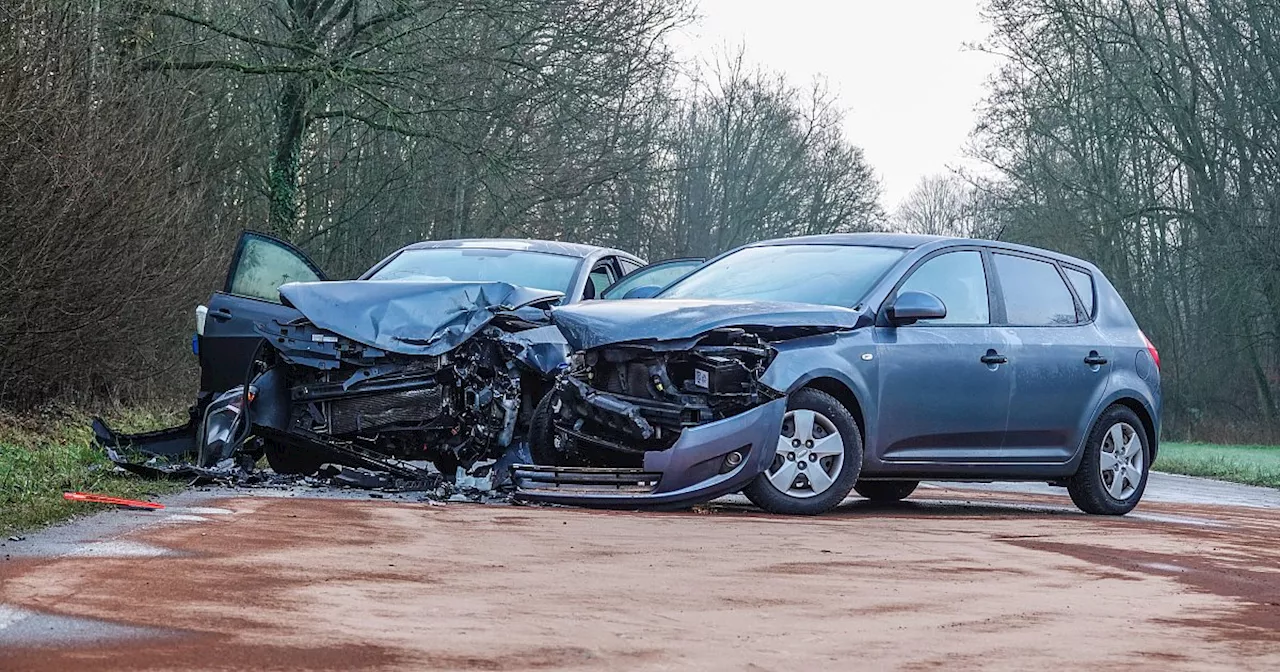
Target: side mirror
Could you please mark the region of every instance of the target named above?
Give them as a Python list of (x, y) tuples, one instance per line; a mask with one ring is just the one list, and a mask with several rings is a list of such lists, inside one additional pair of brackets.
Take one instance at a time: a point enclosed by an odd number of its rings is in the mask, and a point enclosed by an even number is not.
[(907, 291), (899, 294), (887, 309), (887, 317), (892, 325), (899, 326), (912, 324), (919, 320), (939, 319), (947, 317), (947, 310), (941, 299), (931, 293), (918, 291)]
[(622, 299), (645, 298), (650, 298), (655, 296), (660, 292), (662, 288), (658, 286), (638, 286), (628, 291), (623, 295)]

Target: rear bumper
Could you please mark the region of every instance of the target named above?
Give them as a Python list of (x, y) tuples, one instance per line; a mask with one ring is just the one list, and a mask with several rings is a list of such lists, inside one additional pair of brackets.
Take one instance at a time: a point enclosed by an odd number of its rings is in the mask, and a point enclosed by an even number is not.
[[(570, 468), (516, 465), (514, 471), (518, 497), (530, 501), (611, 508), (664, 507), (675, 508), (700, 503), (740, 490), (768, 468), (775, 455), (787, 402), (782, 397), (730, 418), (684, 430), (674, 445), (667, 450), (646, 453), (642, 469)], [(741, 464), (724, 472), (725, 456), (736, 450), (744, 456)]]

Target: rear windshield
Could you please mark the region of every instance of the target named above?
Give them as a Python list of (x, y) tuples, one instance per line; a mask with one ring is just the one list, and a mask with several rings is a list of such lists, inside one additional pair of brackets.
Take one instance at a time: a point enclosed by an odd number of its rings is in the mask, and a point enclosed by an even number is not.
[(853, 307), (859, 303), (871, 288), (905, 253), (903, 249), (861, 246), (794, 244), (744, 248), (711, 262), (665, 290), (660, 296), (664, 298), (731, 299), (794, 302)]
[(405, 250), (371, 275), (371, 280), (497, 281), (519, 286), (568, 293), (581, 260), (575, 257), (528, 251), (473, 248), (427, 248)]

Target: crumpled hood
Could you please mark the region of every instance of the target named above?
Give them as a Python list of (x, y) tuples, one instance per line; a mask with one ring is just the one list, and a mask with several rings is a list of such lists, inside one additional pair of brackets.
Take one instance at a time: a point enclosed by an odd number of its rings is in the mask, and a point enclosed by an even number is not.
[(279, 293), (286, 304), (294, 307), (317, 327), (366, 345), (393, 352), (411, 355), (438, 355), (455, 348), (488, 324), (497, 313), (560, 298), (562, 293), (493, 282), (358, 281), (295, 282), (280, 286)]
[(772, 328), (805, 327), (834, 330), (852, 329), (860, 326), (861, 313), (850, 309), (812, 304), (731, 300), (627, 299), (595, 301), (554, 308), (552, 312), (552, 320), (575, 350), (589, 349), (612, 344), (637, 341), (671, 341), (692, 338), (714, 329), (726, 327), (768, 327)]

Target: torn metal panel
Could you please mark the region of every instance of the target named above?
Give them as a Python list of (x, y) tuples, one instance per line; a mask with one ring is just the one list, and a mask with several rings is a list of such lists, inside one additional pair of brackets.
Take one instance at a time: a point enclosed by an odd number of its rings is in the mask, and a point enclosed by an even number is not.
[(707, 332), (728, 327), (750, 328), (760, 332), (777, 331), (789, 337), (840, 330), (854, 329), (863, 326), (868, 319), (861, 312), (838, 307), (796, 303), (719, 300), (633, 299), (622, 301), (600, 301), (553, 308), (552, 320), (574, 350), (590, 350), (609, 345), (632, 342), (650, 344), (695, 338)]
[(184, 425), (156, 431), (133, 434), (120, 434), (111, 429), (101, 418), (93, 417), (92, 424), (95, 443), (104, 448), (127, 449), (153, 456), (177, 456), (190, 455), (196, 452), (201, 416), (194, 407), (190, 412), (188, 421)]
[(571, 348), (558, 328), (552, 324), (517, 332), (502, 332), (500, 339), (512, 346), (512, 354), (518, 361), (544, 376), (550, 378), (566, 367)]
[(485, 327), (498, 312), (510, 312), (529, 305), (559, 301), (563, 293), (515, 286), (500, 282), (348, 281), (337, 282), (289, 283), (280, 288), (280, 296), (318, 328), (366, 345), (405, 355), (439, 355), (454, 349)]

